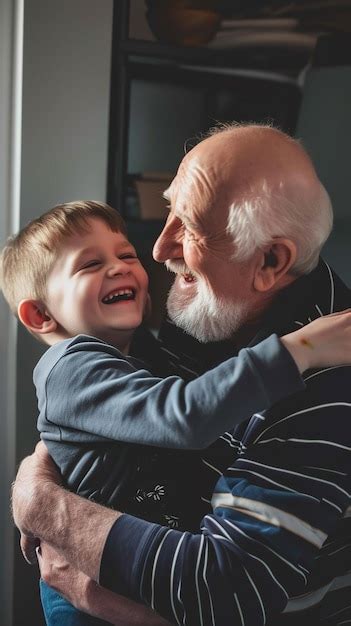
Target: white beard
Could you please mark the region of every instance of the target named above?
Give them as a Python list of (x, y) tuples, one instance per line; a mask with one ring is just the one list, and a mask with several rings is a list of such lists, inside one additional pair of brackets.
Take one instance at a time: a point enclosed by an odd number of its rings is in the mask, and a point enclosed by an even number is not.
[(203, 279), (198, 278), (194, 286), (196, 289), (196, 294), (192, 297), (177, 290), (176, 284), (173, 285), (169, 293), (167, 304), (168, 313), (172, 321), (178, 326), (201, 342), (205, 342), (218, 341), (230, 338), (244, 324), (248, 317), (248, 308), (246, 304), (242, 302), (228, 302), (215, 296)]

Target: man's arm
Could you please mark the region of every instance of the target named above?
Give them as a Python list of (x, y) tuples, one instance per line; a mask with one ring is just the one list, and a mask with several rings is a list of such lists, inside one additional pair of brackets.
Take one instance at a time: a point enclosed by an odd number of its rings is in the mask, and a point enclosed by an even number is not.
[[(205, 517), (200, 534), (182, 533), (111, 511), (66, 492), (43, 476), (45, 457), (41, 449), (38, 454), (22, 464), (14, 489), (14, 515), (16, 523), (27, 534), (37, 535), (52, 543), (73, 565), (98, 581), (101, 560), (101, 584), (116, 592), (147, 604), (171, 622), (178, 622), (195, 626), (205, 623), (227, 626), (229, 620), (244, 620), (246, 625), (263, 625), (270, 614), (282, 611), (289, 596), (301, 593), (307, 580), (307, 571), (314, 557), (337, 518), (342, 515), (342, 492), (336, 488), (337, 508), (322, 504), (319, 498), (303, 493), (254, 487), (254, 498), (251, 492), (237, 494), (237, 485), (233, 486), (230, 472), (223, 478), (216, 514)], [(245, 500), (264, 501), (269, 495), (268, 506), (262, 510), (268, 518), (264, 521), (254, 512), (241, 511)], [(318, 518), (318, 529), (309, 522)], [(296, 518), (295, 511), (302, 511), (301, 520)], [(245, 488), (246, 480), (241, 476), (240, 485)], [(241, 498), (240, 502), (229, 499), (233, 496)]]
[(35, 550), (37, 543), (36, 538), (46, 541), (65, 556), (66, 560), (94, 580), (98, 580), (102, 552), (111, 527), (122, 514), (86, 500), (60, 487), (60, 476), (43, 443), (38, 443), (35, 452), (21, 463), (13, 488), (12, 501), (14, 521), (22, 533), (21, 542), (22, 550), (27, 561), (33, 563), (37, 560)]
[[(315, 556), (350, 504), (350, 367), (323, 370), (310, 376), (307, 391), (286, 404), (279, 404), (268, 416), (256, 415), (245, 434), (246, 453), (235, 462), (218, 482), (212, 503), (215, 508), (215, 513), (204, 518), (200, 534), (180, 533), (125, 516), (121, 517), (110, 532), (103, 554), (100, 584), (126, 595), (142, 599), (168, 619), (193, 625), (205, 623), (227, 624), (229, 620), (256, 626), (282, 611), (288, 598), (304, 594)], [(131, 571), (122, 571), (122, 563), (127, 559), (131, 565)], [(168, 580), (164, 574), (172, 572)]]
[(153, 611), (122, 596), (117, 595), (108, 590), (103, 588), (90, 578), (63, 559), (60, 554), (43, 541), (37, 551), (37, 555), (42, 579), (50, 586), (55, 589), (78, 609), (84, 612), (104, 620), (116, 626), (169, 626), (169, 622), (167, 622)]
[[(81, 498), (59, 487), (60, 477), (43, 443), (39, 443), (34, 454), (23, 461), (19, 469), (13, 489), (12, 500), (14, 518), (17, 525), (21, 530), (21, 547), (26, 560), (31, 563), (35, 563), (38, 557), (42, 577), (46, 583), (55, 588), (77, 608), (117, 626), (167, 626), (168, 622), (146, 607), (101, 587), (96, 583), (99, 573), (102, 550), (111, 527), (121, 514)], [(84, 573), (79, 568), (84, 561)], [(37, 536), (42, 540), (40, 549)], [(51, 541), (51, 545), (45, 544), (45, 540)], [(59, 554), (55, 550), (62, 550)]]

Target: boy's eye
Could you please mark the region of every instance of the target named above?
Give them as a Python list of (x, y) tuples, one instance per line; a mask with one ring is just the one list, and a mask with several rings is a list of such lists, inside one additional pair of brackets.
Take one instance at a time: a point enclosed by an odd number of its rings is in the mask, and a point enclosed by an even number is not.
[(101, 263), (98, 259), (89, 261), (83, 265), (81, 269), (85, 269), (93, 267), (99, 265)]
[(126, 253), (120, 256), (119, 258), (122, 259), (137, 259), (137, 255), (135, 253), (129, 252), (131, 253)]

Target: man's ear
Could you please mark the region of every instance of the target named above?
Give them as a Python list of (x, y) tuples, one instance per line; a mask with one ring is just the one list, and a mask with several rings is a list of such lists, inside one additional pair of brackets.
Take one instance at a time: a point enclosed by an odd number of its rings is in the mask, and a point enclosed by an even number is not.
[(19, 319), (25, 327), (33, 333), (46, 334), (53, 332), (57, 329), (57, 322), (51, 316), (46, 309), (44, 303), (39, 300), (35, 300), (25, 299), (20, 302), (17, 310)]
[(271, 245), (263, 250), (256, 268), (254, 278), (254, 288), (260, 292), (266, 292), (277, 286), (279, 281), (279, 289), (292, 282), (293, 278), (288, 272), (295, 262), (297, 254), (297, 248), (295, 243), (289, 239), (281, 238), (275, 238)]

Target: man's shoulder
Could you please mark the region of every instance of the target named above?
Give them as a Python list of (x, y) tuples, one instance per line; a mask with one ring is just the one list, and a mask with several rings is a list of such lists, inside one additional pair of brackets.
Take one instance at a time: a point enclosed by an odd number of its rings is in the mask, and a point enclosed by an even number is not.
[(322, 427), (325, 421), (328, 427), (335, 426), (335, 422), (330, 424), (326, 422), (330, 415), (335, 415), (338, 409), (347, 411), (348, 416), (351, 411), (351, 366), (341, 366), (331, 367), (308, 373), (305, 378), (306, 388), (298, 393), (281, 401), (263, 413), (265, 425), (271, 431), (281, 428), (294, 428), (298, 425), (301, 429)]
[(351, 402), (351, 365), (341, 365), (339, 366), (332, 366), (324, 368), (311, 372), (306, 372), (304, 376), (304, 381), (306, 385), (306, 389), (303, 393), (303, 397), (314, 399), (327, 402)]
[(269, 410), (253, 417), (242, 439), (245, 452), (245, 468), (265, 475), (265, 480), (278, 481), (281, 487), (288, 485), (289, 489), (302, 489), (309, 493), (308, 489), (314, 481), (320, 485), (325, 496), (328, 487), (337, 482), (340, 488), (340, 494), (347, 494), (350, 488), (351, 414), (351, 367), (341, 367), (322, 370), (307, 377), (305, 390), (279, 403)]
[(337, 407), (346, 408), (348, 412), (351, 410), (351, 365), (343, 365), (341, 366), (331, 366), (314, 371), (305, 373), (304, 378), (306, 389), (292, 397), (290, 403), (287, 401), (287, 406), (290, 412), (295, 411), (301, 411), (310, 412), (315, 411), (320, 413), (332, 408), (334, 414)]

